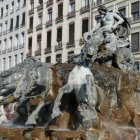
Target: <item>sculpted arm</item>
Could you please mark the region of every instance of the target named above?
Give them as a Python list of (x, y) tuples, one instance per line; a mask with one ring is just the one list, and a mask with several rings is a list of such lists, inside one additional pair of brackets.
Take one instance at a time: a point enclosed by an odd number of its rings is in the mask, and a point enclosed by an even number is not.
[(115, 28), (119, 25), (123, 23), (124, 22), (123, 18), (118, 15), (118, 14), (114, 12), (113, 14), (114, 18), (118, 20), (113, 26)]
[(99, 22), (96, 26), (95, 25), (91, 31), (92, 33), (100, 27), (101, 27), (101, 23)]

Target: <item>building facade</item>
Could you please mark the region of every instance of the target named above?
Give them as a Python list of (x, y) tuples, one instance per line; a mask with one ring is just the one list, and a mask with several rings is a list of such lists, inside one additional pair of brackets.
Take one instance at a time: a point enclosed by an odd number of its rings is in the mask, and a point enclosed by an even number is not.
[(0, 62), (1, 68), (0, 66), (0, 71), (3, 71), (8, 69), (23, 61), (25, 57), (25, 42), (26, 30), (27, 30), (25, 25), (26, 21), (26, 12), (27, 10), (26, 0), (1, 0), (0, 3)]
[(0, 11), (1, 9), (0, 28), (0, 51), (1, 53), (0, 57), (1, 71), (8, 69), (13, 66), (21, 62), (26, 58), (31, 56), (35, 56), (39, 58), (43, 62), (48, 62), (55, 63), (58, 61), (66, 62), (69, 56), (73, 54), (78, 54), (81, 49), (82, 35), (89, 30), (99, 22), (100, 18), (99, 14), (97, 10), (99, 4), (103, 4), (111, 11), (119, 11), (131, 20), (132, 26), (132, 33), (129, 39), (132, 43), (131, 45), (135, 58), (135, 65), (136, 69), (139, 69), (140, 57), (140, 43), (139, 39), (140, 25), (140, 0), (27, 0), (1, 0)]

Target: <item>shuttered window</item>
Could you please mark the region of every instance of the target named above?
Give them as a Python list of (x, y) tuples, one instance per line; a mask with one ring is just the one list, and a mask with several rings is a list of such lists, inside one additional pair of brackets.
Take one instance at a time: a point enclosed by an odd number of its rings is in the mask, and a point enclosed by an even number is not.
[(63, 27), (57, 29), (57, 42), (63, 41), (62, 40), (62, 28)]
[(47, 34), (47, 48), (51, 48), (51, 33), (52, 35), (51, 31), (48, 31)]
[(62, 17), (63, 15), (63, 4), (64, 3), (58, 5), (58, 17)]
[(25, 24), (25, 13), (23, 13), (22, 18), (22, 26), (26, 25)]
[(139, 10), (139, 1), (136, 2), (131, 4), (131, 13), (138, 12)]
[(131, 34), (131, 42), (132, 46), (131, 49), (132, 47), (132, 52), (136, 52), (139, 51), (139, 33), (135, 33)]
[(33, 17), (31, 17), (30, 20), (30, 29), (33, 28)]
[(88, 19), (84, 19), (83, 21), (82, 19), (82, 35), (86, 32), (88, 32)]
[(29, 38), (28, 41), (28, 49), (31, 50), (32, 48), (32, 38)]
[(131, 4), (131, 9), (132, 17), (134, 21), (137, 20), (139, 20), (139, 15), (140, 17), (139, 10), (139, 1)]
[(69, 41), (70, 43), (74, 43), (75, 34), (74, 36), (75, 28), (75, 24), (73, 23), (74, 24), (70, 24), (69, 27)]
[(19, 14), (16, 18), (16, 28), (20, 27), (19, 26)]

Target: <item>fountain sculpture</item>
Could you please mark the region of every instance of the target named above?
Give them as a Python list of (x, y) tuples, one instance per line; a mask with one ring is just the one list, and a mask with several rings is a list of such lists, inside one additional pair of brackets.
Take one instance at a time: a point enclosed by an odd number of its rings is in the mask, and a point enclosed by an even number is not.
[(106, 7), (100, 5), (98, 9), (101, 16), (101, 19), (98, 25), (94, 27), (91, 31), (84, 34), (83, 37), (84, 43), (80, 54), (71, 57), (69, 63), (58, 63), (54, 65), (52, 64), (41, 63), (37, 58), (32, 57), (27, 59), (22, 63), (14, 67), (7, 71), (1, 73), (0, 78), (0, 85), (1, 89), (0, 96), (0, 135), (1, 139), (16, 140), (18, 139), (23, 140), (37, 139), (42, 140), (136, 140), (140, 139), (139, 129), (140, 125), (140, 75), (139, 71), (134, 71), (133, 68), (134, 58), (131, 49), (130, 43), (127, 39), (131, 31), (131, 27), (128, 19), (119, 13), (113, 12), (109, 12)]

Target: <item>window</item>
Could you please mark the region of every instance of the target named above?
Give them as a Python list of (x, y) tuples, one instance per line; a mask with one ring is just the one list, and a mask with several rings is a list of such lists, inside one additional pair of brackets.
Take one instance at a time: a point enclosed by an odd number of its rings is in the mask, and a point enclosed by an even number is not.
[(98, 5), (102, 3), (102, 0), (96, 0), (96, 4)]
[(139, 1), (136, 2), (131, 4), (131, 13), (134, 21), (137, 20), (139, 20), (139, 15), (140, 17), (139, 10)]
[(23, 6), (27, 5), (26, 4), (26, 0), (23, 0)]
[(21, 26), (24, 26), (25, 24), (25, 11), (22, 15), (22, 21)]
[(41, 13), (39, 16), (38, 14), (38, 25), (42, 24), (43, 17)]
[(15, 10), (14, 9), (14, 1), (12, 1), (11, 6), (11, 11)]
[(42, 35), (40, 34), (38, 35), (37, 36), (37, 47), (40, 51), (41, 49), (41, 45)]
[(126, 7), (124, 5), (122, 8), (121, 6), (118, 10), (118, 12), (125, 16), (126, 14)]
[(34, 0), (30, 0), (31, 11), (32, 10), (34, 9)]
[(13, 17), (10, 21), (10, 27), (9, 31), (13, 31)]
[(12, 37), (10, 37), (9, 40), (9, 49), (12, 49)]
[(33, 17), (30, 18), (29, 28), (32, 29), (33, 27)]
[(57, 54), (56, 57), (56, 61), (57, 63), (61, 63), (62, 61), (62, 54)]
[(131, 39), (132, 49), (131, 47), (132, 52), (136, 52), (139, 51), (139, 33), (138, 32), (136, 33), (131, 34)]
[(18, 48), (18, 33), (15, 37), (15, 48)]
[(62, 27), (60, 28), (58, 28), (57, 31), (57, 42), (62, 42)]
[(5, 23), (4, 32), (7, 32), (8, 28), (8, 22), (6, 20)]
[(51, 56), (47, 56), (49, 57), (46, 57), (46, 63), (51, 63)]
[(52, 33), (53, 32), (49, 31), (47, 33), (47, 48), (51, 48), (51, 37)]
[(0, 25), (0, 34), (2, 34), (2, 22)]
[(69, 12), (74, 12), (75, 10), (75, 1), (70, 2), (72, 1), (70, 1), (69, 6)]
[(6, 50), (7, 44), (7, 39), (4, 39), (4, 52)]
[(22, 63), (24, 59), (24, 54), (22, 52), (20, 55), (20, 63)]
[(12, 56), (9, 56), (8, 60), (9, 66), (9, 70), (11, 67), (11, 62), (12, 64), (11, 57)]
[(31, 50), (32, 48), (32, 40), (31, 36), (28, 40), (28, 49)]
[(18, 61), (17, 54), (14, 56), (15, 60), (15, 67), (17, 65)]
[(52, 21), (52, 9), (49, 9), (48, 12), (48, 17), (49, 21)]
[(20, 0), (17, 0), (17, 8), (21, 7), (20, 6)]
[(89, 6), (89, 0), (82, 0), (82, 7)]
[(16, 18), (16, 27), (14, 28), (19, 28), (19, 14)]
[(135, 61), (137, 62), (134, 62), (134, 68), (133, 69), (137, 71), (139, 71), (140, 69), (139, 61)]
[(70, 44), (74, 44), (75, 34), (74, 36), (75, 28), (75, 24), (73, 23), (71, 24), (69, 24), (69, 42)]
[(58, 16), (59, 18), (63, 17), (63, 3), (62, 3), (58, 5)]
[(6, 5), (5, 15), (8, 15), (8, 5)]
[(21, 34), (20, 44), (23, 45), (24, 45), (24, 39), (25, 33), (23, 31)]
[(7, 70), (6, 69), (6, 60), (7, 59), (3, 58), (3, 71)]
[(1, 8), (1, 18), (3, 18), (3, 8)]
[(88, 24), (88, 19), (83, 19), (82, 22), (82, 35), (86, 32), (88, 32), (88, 26), (89, 22)]
[(98, 15), (96, 16), (95, 17), (96, 23), (97, 25), (100, 21), (101, 17), (102, 16)]

